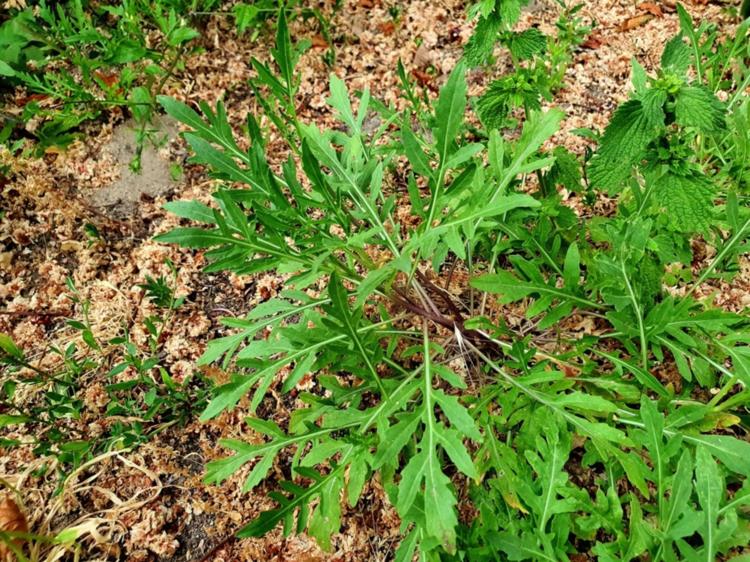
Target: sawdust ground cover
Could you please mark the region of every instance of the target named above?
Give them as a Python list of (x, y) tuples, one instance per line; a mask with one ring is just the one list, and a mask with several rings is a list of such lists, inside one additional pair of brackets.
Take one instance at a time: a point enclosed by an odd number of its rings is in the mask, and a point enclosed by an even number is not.
[[(127, 105), (107, 109), (76, 126), (72, 143), (35, 150), (37, 122), (14, 134), (16, 149), (2, 151), (0, 250), (0, 330), (22, 354), (25, 368), (4, 367), (2, 475), (8, 512), (18, 506), (30, 536), (17, 547), (30, 559), (138, 560), (392, 560), (398, 556), (472, 560), (744, 560), (748, 553), (747, 307), (750, 302), (747, 250), (746, 98), (748, 55), (746, 41), (719, 63), (704, 55), (696, 68), (684, 17), (675, 3), (585, 2), (575, 16), (584, 32), (558, 55), (559, 82), (546, 89), (537, 75), (519, 73), (540, 34), (559, 38), (560, 4), (536, 1), (522, 8), (512, 29), (491, 28), (504, 41), (469, 70), (461, 60), (491, 16), (459, 2), (358, 1), (315, 5), (324, 18), (287, 16), (291, 51), (307, 41), (295, 66), (293, 99), (275, 98), (268, 83), (258, 83), (258, 60), (283, 81), (277, 16), (241, 35), (225, 7), (199, 17), (190, 48), (163, 83), (153, 143), (138, 144), (139, 122)], [(220, 210), (230, 222), (236, 200), (212, 194), (264, 186), (253, 159), (221, 168), (215, 142), (183, 108), (221, 102), (239, 150), (251, 155), (261, 143), (263, 162), (310, 221), (273, 240), (293, 252), (335, 247), (305, 278), (286, 259), (254, 271), (231, 241), (219, 252), (171, 231), (197, 227), (194, 201)], [(363, 151), (382, 167), (355, 170), (364, 177), (383, 175), (381, 192), (363, 201), (341, 187), (336, 155)], [(351, 321), (363, 335), (381, 323), (388, 329), (323, 353), (284, 360), (299, 334), (343, 330)], [(631, 128), (626, 138), (648, 137), (636, 149), (596, 136), (636, 103), (661, 110), (663, 130)], [(731, 4), (686, 3), (693, 30), (706, 25), (719, 41), (736, 37), (739, 19)], [(256, 521), (317, 484), (325, 491), (310, 496), (311, 519), (289, 535), (272, 517), (266, 534)], [(304, 442), (227, 466), (228, 442), (261, 446), (284, 436)], [(273, 327), (253, 331), (239, 361), (216, 351), (247, 317)], [(371, 411), (428, 372), (435, 375), (371, 425), (345, 415)], [(460, 195), (501, 184), (507, 189), (503, 215)], [(32, 94), (24, 87), (3, 92), (6, 111), (18, 117)], [(346, 120), (347, 99), (359, 109), (364, 89), (384, 106)], [(278, 226), (271, 217), (229, 237), (250, 241)], [(253, 374), (268, 368), (262, 361), (280, 362), (263, 393), (255, 393)], [(294, 196), (282, 168), (291, 154), (302, 187)], [(705, 84), (711, 97), (694, 116), (680, 106), (703, 95)], [(458, 122), (443, 154), (436, 148), (449, 121)], [(330, 427), (334, 437), (324, 442), (298, 436)], [(483, 223), (476, 231), (441, 229), (443, 223)], [(324, 207), (325, 185), (341, 195), (338, 205)], [(52, 424), (50, 392), (59, 393), (65, 388)], [(263, 138), (248, 133), (248, 115), (258, 120)], [(468, 104), (465, 119), (443, 109)], [(544, 66), (551, 64), (554, 42), (547, 38)], [(431, 450), (423, 440), (433, 429), (439, 441)], [(410, 265), (394, 265), (396, 254), (412, 256)], [(360, 241), (350, 247), (333, 245), (357, 234)], [(270, 311), (287, 315), (288, 322), (268, 320)], [(254, 537), (236, 535), (255, 521)], [(420, 151), (398, 152), (413, 139)], [(329, 224), (339, 209), (353, 214)], [(249, 199), (240, 213), (258, 212)], [(442, 468), (425, 474), (433, 458)], [(280, 487), (291, 479), (303, 488)], [(236, 400), (222, 400), (240, 387)]]

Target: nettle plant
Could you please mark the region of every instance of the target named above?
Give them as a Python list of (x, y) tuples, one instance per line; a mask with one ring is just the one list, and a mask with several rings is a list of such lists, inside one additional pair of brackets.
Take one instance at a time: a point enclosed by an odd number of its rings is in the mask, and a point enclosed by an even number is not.
[(520, 18), (522, 6), (528, 3), (522, 0), (492, 0), (478, 2), (469, 11), (470, 17), (479, 17), (475, 31), (464, 49), (464, 57), (468, 65), (479, 66), (492, 60), (496, 44), (502, 45), (512, 65), (512, 71), (491, 82), (487, 90), (477, 101), (477, 114), (487, 129), (501, 129), (507, 126), (513, 126), (512, 111), (522, 109), (526, 114), (530, 111), (540, 111), (544, 101), (551, 101), (555, 91), (562, 87), (565, 73), (573, 52), (583, 41), (592, 28), (584, 23), (582, 18), (577, 15), (584, 4), (569, 7), (561, 0), (557, 0), (562, 11), (556, 23), (556, 35), (546, 35), (536, 27), (530, 27), (522, 31), (513, 30)]
[[(235, 374), (217, 390), (201, 418), (207, 421), (242, 404), (247, 426), (265, 438), (261, 444), (223, 440), (234, 455), (208, 464), (206, 480), (218, 484), (251, 463), (244, 490), (258, 487), (282, 454), (286, 479), (272, 496), (278, 505), (241, 529), (238, 536), (260, 536), (282, 523), (286, 533), (307, 531), (326, 549), (339, 529), (344, 505), (356, 506), (367, 483), (376, 477), (402, 520), (403, 538), (395, 559), (519, 560), (567, 560), (575, 552), (592, 552), (602, 560), (710, 560), (750, 541), (746, 507), (750, 500), (750, 444), (740, 438), (746, 428), (750, 354), (747, 317), (719, 310), (693, 298), (697, 285), (714, 276), (728, 277), (745, 238), (748, 215), (725, 168), (706, 148), (722, 140), (726, 107), (708, 89), (685, 78), (693, 59), (680, 39), (668, 43), (661, 73), (649, 78), (636, 67), (634, 98), (619, 108), (601, 139), (599, 150), (584, 169), (571, 153), (543, 149), (564, 118), (560, 110), (529, 111), (520, 130), (473, 135), (465, 117), (468, 101), (464, 62), (456, 65), (433, 107), (424, 106), (405, 83), (411, 107), (397, 112), (362, 92), (355, 112), (343, 81), (331, 75), (329, 104), (341, 124), (329, 131), (301, 122), (293, 112), (298, 85), (293, 70), (300, 51), (292, 45), (282, 12), (271, 65), (255, 64), (265, 115), (289, 144), (290, 158), (277, 170), (265, 156), (267, 133), (253, 115), (248, 117), (249, 150), (239, 148), (222, 105), (197, 112), (172, 98), (159, 98), (166, 111), (191, 129), (184, 135), (200, 163), (225, 183), (214, 195), (215, 207), (189, 200), (167, 203), (167, 210), (204, 227), (183, 226), (159, 237), (160, 241), (207, 249), (208, 269), (246, 275), (273, 271), (286, 279), (284, 290), (243, 317), (222, 320), (234, 333), (210, 342), (201, 362), (218, 362)], [(583, 220), (561, 202), (557, 186), (580, 192), (605, 190), (617, 197), (610, 215)], [(692, 276), (690, 239), (702, 235), (718, 252), (695, 280)], [(274, 409), (273, 395), (299, 390), (292, 414), (278, 423), (257, 414)], [(367, 118), (380, 124), (374, 132), (364, 131)]]

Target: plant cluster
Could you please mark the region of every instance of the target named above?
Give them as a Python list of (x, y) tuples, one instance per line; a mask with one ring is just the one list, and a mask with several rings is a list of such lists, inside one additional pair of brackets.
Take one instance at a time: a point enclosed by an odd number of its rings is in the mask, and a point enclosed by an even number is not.
[[(750, 371), (750, 325), (746, 316), (718, 309), (700, 295), (706, 281), (736, 275), (739, 255), (746, 252), (750, 215), (746, 207), (747, 21), (732, 38), (719, 38), (709, 25), (696, 26), (680, 5), (681, 32), (666, 46), (658, 73), (650, 76), (634, 61), (632, 98), (618, 108), (603, 134), (581, 130), (599, 146), (585, 162), (560, 147), (546, 148), (565, 116), (559, 109), (541, 109), (542, 86), (529, 83), (536, 103), (527, 103), (519, 129), (506, 129), (507, 105), (491, 103), (494, 85), (475, 103), (485, 128), (478, 132), (467, 124), (466, 62), (458, 63), (434, 103), (421, 99), (402, 72), (407, 109), (399, 111), (360, 93), (355, 107), (344, 83), (332, 74), (328, 102), (341, 125), (327, 131), (301, 121), (294, 112), (298, 84), (294, 70), (299, 54), (280, 12), (272, 65), (254, 64), (265, 118), (247, 117), (248, 150), (239, 149), (222, 104), (197, 111), (171, 98), (158, 99), (168, 114), (185, 124), (194, 162), (206, 166), (222, 183), (211, 207), (195, 201), (174, 201), (166, 209), (201, 226), (184, 226), (159, 237), (162, 242), (206, 249), (209, 271), (274, 272), (285, 277), (287, 289), (242, 317), (222, 320), (237, 332), (210, 342), (201, 363), (221, 362), (235, 374), (216, 390), (201, 419), (208, 420), (244, 404), (247, 426), (265, 438), (262, 444), (223, 440), (233, 456), (208, 464), (206, 480), (219, 483), (250, 463), (245, 491), (260, 485), (282, 452), (292, 452), (272, 508), (244, 527), (238, 536), (260, 536), (282, 523), (287, 533), (307, 531), (326, 549), (339, 528), (344, 505), (355, 507), (368, 481), (377, 477), (402, 521), (403, 538), (395, 559), (448, 560), (569, 560), (575, 553), (592, 553), (602, 560), (711, 560), (735, 554), (750, 541), (750, 445), (746, 440)], [(491, 44), (499, 32), (515, 58), (539, 55), (540, 37), (508, 30), (519, 14), (517, 1), (480, 2), (483, 18), (473, 44)], [(285, 394), (304, 382), (295, 411), (281, 424), (257, 416), (272, 389)], [(561, 202), (559, 186), (592, 199), (612, 198), (610, 213), (594, 217), (589, 206), (575, 211)], [(265, 146), (272, 126), (287, 141), (290, 157), (278, 168), (269, 164)], [(700, 238), (717, 251), (705, 264), (691, 242)], [(375, 114), (380, 127), (367, 133), (363, 122)]]
[[(0, 365), (6, 368), (0, 378), (0, 428), (24, 424), (33, 429), (34, 441), (4, 438), (0, 442), (3, 448), (34, 444), (34, 456), (56, 458), (58, 471), (62, 478), (96, 455), (108, 450), (130, 448), (146, 441), (156, 433), (174, 424), (183, 424), (193, 419), (195, 412), (205, 408), (211, 381), (200, 375), (176, 381), (162, 364), (162, 333), (183, 301), (183, 297), (175, 297), (173, 287), (174, 279), (148, 277), (142, 287), (146, 297), (157, 307), (159, 314), (144, 319), (147, 336), (147, 351), (142, 350), (132, 342), (125, 327), (121, 336), (102, 343), (94, 334), (89, 315), (90, 303), (81, 297), (72, 281), (68, 280), (70, 297), (80, 310), (81, 318), (68, 320), (67, 325), (79, 334), (82, 347), (74, 341), (63, 348), (51, 346), (50, 352), (60, 357), (60, 367), (50, 370), (39, 368), (9, 336), (0, 333)], [(111, 382), (104, 389), (106, 406), (98, 416), (104, 423), (101, 435), (93, 435), (74, 422), (83, 418), (86, 407), (82, 396), (94, 377), (104, 372)], [(115, 381), (115, 377), (129, 370), (126, 380)], [(39, 398), (29, 400), (30, 392)], [(170, 267), (175, 277), (176, 271), (170, 261)]]
[[(76, 128), (83, 122), (97, 117), (107, 108), (115, 106), (128, 108), (138, 126), (137, 137), (139, 152), (155, 131), (150, 126), (155, 104), (154, 99), (162, 90), (166, 82), (182, 63), (185, 53), (194, 48), (191, 42), (200, 35), (185, 16), (190, 11), (213, 6), (216, 0), (134, 0), (90, 6), (83, 0), (50, 3), (42, 0), (35, 5), (10, 14), (0, 26), (0, 87), (22, 87), (28, 92), (21, 114), (2, 114), (3, 126), (0, 141), (7, 141), (18, 127), (34, 121), (33, 133), (38, 140), (37, 150), (43, 150), (51, 145), (65, 145), (74, 138)], [(140, 161), (137, 154), (133, 165), (137, 170)]]
[[(96, 3), (80, 0), (50, 3), (40, 0), (29, 7), (0, 17), (0, 95), (4, 89), (9, 96), (18, 86), (25, 90), (21, 111), (0, 111), (0, 143), (5, 143), (23, 133), (35, 136), (37, 153), (51, 146), (65, 146), (74, 138), (80, 125), (114, 107), (126, 108), (136, 124), (136, 154), (131, 165), (137, 171), (140, 167), (140, 155), (146, 142), (157, 143), (161, 140), (152, 122), (157, 106), (155, 100), (173, 74), (181, 70), (185, 56), (199, 48), (195, 43), (201, 21), (210, 15), (231, 15), (239, 35), (252, 31), (252, 39), (257, 39), (263, 27), (278, 11), (278, 1), (272, 0), (233, 3), (230, 11), (220, 11), (226, 3), (222, 0), (128, 0), (124, 2)], [(324, 37), (329, 40), (328, 22), (319, 9), (300, 6), (295, 2), (287, 2), (283, 9), (290, 14), (316, 19)], [(13, 153), (19, 149), (20, 143), (10, 144)]]
[(548, 36), (534, 26), (520, 32), (513, 29), (519, 19), (523, 2), (518, 0), (493, 0), (477, 3), (469, 12), (471, 16), (478, 16), (478, 22), (474, 33), (465, 47), (465, 59), (469, 65), (476, 66), (492, 60), (496, 44), (500, 43), (507, 51), (512, 65), (512, 71), (493, 81), (482, 96), (477, 101), (477, 113), (488, 130), (512, 126), (513, 122), (509, 122), (513, 110), (520, 109), (527, 113), (540, 110), (543, 101), (551, 101), (554, 92), (562, 86), (566, 69), (571, 60), (572, 51), (581, 44), (591, 29), (577, 14), (584, 5), (580, 4), (570, 7), (560, 0), (561, 13), (556, 24), (556, 35)]

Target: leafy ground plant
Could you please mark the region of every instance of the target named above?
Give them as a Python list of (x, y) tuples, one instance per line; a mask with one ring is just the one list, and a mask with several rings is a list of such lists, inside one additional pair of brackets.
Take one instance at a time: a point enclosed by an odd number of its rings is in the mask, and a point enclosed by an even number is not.
[[(146, 351), (133, 344), (125, 327), (122, 335), (105, 342), (96, 337), (89, 318), (89, 303), (81, 297), (73, 283), (69, 280), (70, 297), (80, 310), (80, 318), (67, 320), (67, 326), (80, 336), (63, 348), (53, 347), (50, 352), (59, 357), (60, 367), (53, 370), (38, 367), (34, 361), (5, 334), (0, 334), (0, 365), (5, 366), (0, 383), (0, 427), (25, 424), (35, 428), (33, 441), (4, 438), (0, 446), (7, 448), (33, 444), (33, 452), (37, 457), (55, 459), (54, 466), (63, 482), (66, 477), (95, 456), (109, 451), (126, 449), (143, 443), (156, 433), (176, 424), (184, 424), (206, 405), (210, 382), (199, 374), (178, 382), (162, 364), (162, 332), (184, 300), (173, 295), (174, 278), (148, 276), (142, 287), (146, 296), (160, 312), (143, 320), (147, 335)], [(103, 371), (111, 382), (101, 389), (101, 395), (95, 401), (102, 404), (103, 411), (96, 413), (96, 419), (105, 422), (101, 435), (93, 436), (88, 425), (92, 417), (85, 404), (84, 396), (92, 378)], [(170, 263), (174, 277), (176, 272)]]
[[(746, 250), (748, 211), (740, 202), (745, 186), (737, 173), (741, 149), (727, 151), (727, 122), (743, 118), (745, 75), (741, 70), (710, 84), (704, 72), (717, 51), (731, 48), (733, 38), (707, 46), (681, 6), (681, 33), (666, 45), (658, 74), (650, 76), (634, 62), (632, 98), (619, 107), (603, 134), (581, 132), (600, 141), (593, 157), (587, 163), (549, 142), (565, 116), (558, 110), (529, 107), (518, 130), (497, 130), (488, 119), (479, 135), (467, 123), (466, 63), (456, 65), (433, 105), (419, 102), (404, 74), (408, 108), (399, 112), (360, 93), (354, 106), (344, 83), (332, 74), (328, 102), (340, 125), (327, 131), (300, 121), (294, 112), (297, 87), (294, 69), (300, 49), (291, 42), (282, 10), (271, 65), (256, 64), (255, 92), (263, 97), (264, 120), (248, 116), (249, 150), (239, 148), (222, 105), (201, 105), (201, 113), (171, 98), (158, 99), (168, 114), (185, 124), (194, 162), (207, 166), (221, 182), (211, 207), (195, 201), (174, 201), (166, 209), (201, 226), (183, 226), (159, 237), (162, 242), (207, 250), (208, 271), (274, 272), (286, 278), (286, 289), (242, 318), (223, 319), (236, 332), (210, 342), (201, 363), (220, 362), (234, 373), (230, 382), (217, 388), (202, 415), (205, 421), (243, 404), (247, 426), (265, 438), (259, 445), (230, 439), (221, 443), (235, 454), (208, 465), (206, 479), (218, 484), (250, 463), (245, 490), (256, 488), (267, 476), (282, 452), (292, 457), (273, 496), (277, 506), (240, 529), (239, 536), (259, 536), (282, 524), (286, 533), (306, 531), (328, 549), (346, 506), (355, 506), (368, 482), (377, 477), (402, 521), (403, 538), (395, 559), (448, 560), (569, 560), (582, 553), (604, 560), (741, 560), (750, 538), (750, 444), (746, 441), (750, 334), (747, 317), (712, 307), (710, 297), (698, 298), (707, 279), (733, 276), (739, 254)], [(609, 214), (584, 220), (561, 202), (557, 188), (614, 198)], [(278, 423), (260, 416), (272, 406), (269, 391), (286, 393), (296, 389), (298, 401), (290, 418)], [(271, 126), (280, 131), (290, 157), (277, 168), (265, 155)], [(718, 250), (709, 262), (696, 261), (690, 242), (700, 235)], [(363, 126), (368, 117), (380, 123), (372, 133)]]
[(137, 125), (137, 142), (139, 149), (133, 164), (136, 169), (140, 166), (140, 151), (146, 141), (155, 140), (151, 123), (156, 98), (179, 65), (198, 33), (184, 15), (190, 11), (213, 5), (211, 0), (200, 2), (189, 0), (129, 0), (119, 3), (102, 3), (92, 8), (82, 0), (48, 3), (43, 0), (39, 4), (9, 14), (0, 25), (0, 83), (1, 89), (22, 87), (27, 93), (21, 114), (3, 114), (3, 131), (0, 138), (4, 143), (22, 127), (32, 131), (38, 142), (37, 149), (42, 151), (52, 145), (67, 145), (75, 136), (76, 129), (82, 122), (98, 117), (106, 108), (121, 107), (129, 109)]

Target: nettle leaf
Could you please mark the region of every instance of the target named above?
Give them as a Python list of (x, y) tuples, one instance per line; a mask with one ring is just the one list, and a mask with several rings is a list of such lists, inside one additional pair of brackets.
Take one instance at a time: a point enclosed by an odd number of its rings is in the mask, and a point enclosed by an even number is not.
[(658, 135), (658, 128), (653, 125), (652, 117), (644, 111), (643, 103), (639, 100), (631, 100), (619, 106), (606, 128), (601, 140), (599, 148), (589, 165), (589, 176), (593, 184), (602, 189), (612, 191), (620, 188), (622, 183), (630, 176), (633, 168), (643, 154), (647, 146)]
[(666, 113), (665, 115), (664, 107), (668, 97), (666, 92), (661, 89), (651, 88), (642, 93), (639, 97), (640, 101), (641, 99), (644, 116), (649, 123), (655, 127), (660, 128), (664, 128)]
[(498, 34), (502, 27), (502, 21), (498, 13), (493, 12), (486, 16), (480, 18), (472, 35), (464, 48), (464, 58), (470, 67), (475, 67), (484, 64), (492, 54), (498, 37)]
[(472, 14), (479, 13), (480, 17), (474, 32), (464, 48), (464, 58), (470, 66), (477, 66), (485, 63), (492, 54), (499, 32), (503, 29), (511, 29), (520, 17), (522, 0), (483, 0), (476, 5), (476, 10)]
[(634, 56), (631, 60), (631, 81), (635, 94), (640, 96), (641, 94), (645, 92), (648, 84), (648, 76), (645, 69)]
[(499, 129), (503, 128), (511, 111), (515, 108), (523, 107), (533, 111), (541, 111), (541, 95), (539, 90), (528, 80), (520, 82), (514, 75), (502, 77), (492, 82), (484, 93), (477, 101), (477, 110), (482, 123), (489, 129)]
[(529, 0), (496, 0), (496, 5), (495, 9), (500, 15), (505, 26), (509, 28), (516, 24), (520, 17), (521, 13), (521, 7), (526, 4)]
[(692, 53), (690, 48), (685, 42), (682, 35), (677, 35), (666, 43), (661, 59), (661, 65), (663, 69), (668, 70), (678, 75), (684, 76), (686, 73), (692, 61)]
[(724, 106), (711, 91), (701, 85), (693, 85), (691, 86), (684, 86), (679, 90), (675, 102), (675, 117), (678, 124), (687, 127), (694, 127), (705, 133), (714, 133), (725, 130), (725, 110)]
[(535, 56), (543, 54), (547, 47), (547, 38), (538, 28), (530, 28), (521, 32), (514, 32), (509, 34), (506, 40), (506, 43), (513, 56), (520, 60), (527, 60), (531, 59)]
[(709, 228), (715, 190), (714, 186), (704, 177), (696, 174), (688, 175), (682, 175), (672, 172), (667, 172), (654, 181), (654, 199), (663, 209), (676, 229), (683, 232), (706, 232)]

